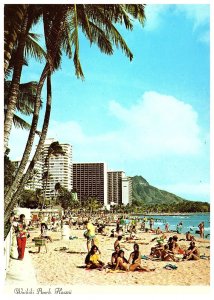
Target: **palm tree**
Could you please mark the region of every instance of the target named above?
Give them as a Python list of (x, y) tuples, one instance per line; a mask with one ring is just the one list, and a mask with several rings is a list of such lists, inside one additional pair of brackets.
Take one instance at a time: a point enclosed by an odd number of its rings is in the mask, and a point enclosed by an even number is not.
[[(22, 177), (24, 164), (20, 165), (22, 170), (17, 174), (16, 183), (13, 187), (8, 195), (5, 207), (6, 207), (5, 220), (8, 216), (8, 210), (12, 209), (16, 201), (17, 197), (34, 166), (35, 162), (38, 158), (42, 149), (46, 135), (50, 116), (51, 104), (51, 73), (60, 66), (62, 49), (64, 49), (67, 55), (71, 58), (73, 53), (73, 59), (77, 77), (84, 77), (80, 62), (79, 55), (79, 34), (78, 30), (79, 26), (91, 43), (96, 43), (102, 52), (109, 54), (113, 54), (113, 45), (119, 46), (131, 60), (133, 56), (125, 42), (113, 24), (114, 23), (125, 24), (126, 28), (131, 30), (133, 26), (129, 16), (139, 20), (142, 25), (145, 18), (144, 11), (144, 5), (76, 5), (70, 4), (68, 5), (42, 5), (40, 8), (42, 12), (44, 28), (45, 38), (47, 53), (47, 61), (40, 78), (38, 85), (31, 128), (23, 157), (24, 161), (28, 160), (31, 151), (34, 138), (37, 127), (40, 104), (40, 94), (46, 77), (49, 82), (47, 89), (47, 94), (46, 111), (44, 119), (43, 127), (37, 149), (26, 174)], [(26, 18), (19, 36), (19, 41), (17, 49), (17, 60), (19, 61), (14, 68), (13, 78), (15, 83), (15, 91), (11, 89), (11, 97), (8, 103), (8, 109), (5, 121), (5, 129), (6, 133), (5, 137), (6, 145), (8, 140), (13, 116), (17, 98), (17, 86), (20, 80), (21, 69), (20, 67), (23, 60), (23, 56), (20, 51), (24, 49), (24, 37), (26, 41), (27, 30)], [(39, 12), (34, 16), (31, 15), (30, 21), (34, 20), (38, 20)]]
[[(27, 82), (29, 83), (20, 84), (18, 100), (16, 106), (16, 111), (20, 113), (27, 116), (33, 114), (33, 110), (35, 99), (35, 91), (36, 93), (38, 83), (36, 82)], [(14, 114), (13, 119), (13, 123), (15, 127), (29, 130), (31, 126), (28, 122), (26, 122), (23, 118), (16, 114)], [(5, 81), (4, 88), (4, 99), (5, 101), (4, 112), (6, 115), (7, 109), (7, 103), (8, 99), (7, 97), (9, 92), (9, 88), (11, 83), (11, 81)]]
[[(16, 32), (17, 37), (15, 41), (17, 43), (13, 43), (13, 47), (12, 51), (14, 55), (13, 68), (13, 72), (7, 104), (7, 109), (5, 117), (4, 126), (4, 151), (6, 150), (8, 143), (10, 133), (12, 126), (13, 117), (19, 92), (19, 88), (22, 70), (25, 55), (26, 48), (28, 44), (27, 42), (29, 38), (28, 34), (30, 29), (34, 23), (38, 21), (41, 14), (35, 5), (20, 5), (17, 9), (21, 9), (22, 13), (21, 24), (18, 28)], [(12, 21), (5, 32), (10, 32), (10, 28), (14, 29), (13, 28), (14, 24)], [(5, 19), (11, 16), (9, 11), (9, 16), (7, 15), (8, 11), (5, 4)], [(5, 49), (8, 50), (9, 37), (5, 42)]]
[(100, 204), (97, 199), (96, 197), (89, 197), (87, 200), (87, 206), (90, 212), (91, 215), (95, 210), (96, 212), (99, 207), (100, 209)]

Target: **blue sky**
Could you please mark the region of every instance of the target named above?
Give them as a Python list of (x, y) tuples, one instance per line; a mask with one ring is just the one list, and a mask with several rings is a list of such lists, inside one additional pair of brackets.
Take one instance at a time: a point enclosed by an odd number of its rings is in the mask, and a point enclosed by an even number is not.
[[(80, 54), (85, 80), (76, 79), (72, 61), (64, 57), (61, 69), (55, 73), (52, 79), (53, 95), (53, 105), (48, 137), (53, 137), (62, 142), (70, 143), (73, 147), (73, 162), (92, 162), (105, 161), (111, 170), (124, 170), (128, 176), (141, 175), (152, 185), (176, 194), (190, 200), (209, 201), (210, 161), (209, 157), (210, 137), (210, 77), (209, 5), (164, 5), (147, 5), (146, 10), (147, 20), (143, 29), (137, 22), (132, 32), (128, 32), (123, 28), (119, 28), (134, 56), (132, 63), (120, 50), (115, 50), (114, 56), (107, 56), (101, 53), (96, 46), (90, 47), (88, 41), (81, 37)], [(28, 132), (13, 129), (10, 140), (11, 158), (16, 159), (20, 158)], [(25, 67), (22, 82), (38, 80), (42, 66), (30, 60), (29, 67)], [(15, 142), (19, 133), (19, 144)]]

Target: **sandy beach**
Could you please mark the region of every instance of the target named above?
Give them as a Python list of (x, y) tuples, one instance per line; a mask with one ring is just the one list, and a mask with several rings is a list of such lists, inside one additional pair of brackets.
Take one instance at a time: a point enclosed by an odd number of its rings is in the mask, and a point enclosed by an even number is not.
[[(210, 284), (210, 241), (196, 238), (196, 244), (200, 251), (200, 255), (205, 255), (208, 259), (201, 259), (197, 261), (166, 262), (157, 260), (148, 260), (142, 259), (142, 265), (151, 268), (155, 268), (154, 272), (138, 272), (112, 273), (105, 270), (87, 270), (83, 268), (85, 257), (87, 253), (86, 240), (83, 235), (84, 229), (71, 228), (71, 235), (79, 238), (71, 240), (63, 240), (61, 237), (61, 232), (49, 232), (54, 242), (47, 242), (47, 254), (45, 251), (45, 247), (41, 247), (40, 253), (36, 253), (37, 248), (32, 240), (35, 236), (39, 236), (39, 229), (35, 231), (31, 232), (31, 236), (27, 244), (27, 250), (29, 250), (36, 273), (37, 280), (39, 285), (79, 285), (83, 284), (92, 285), (135, 285), (152, 286), (156, 285), (165, 286), (177, 286), (182, 285), (186, 286), (197, 285), (201, 285), (206, 286)], [(116, 239), (98, 234), (97, 237), (99, 241), (99, 248), (101, 252), (101, 260), (106, 263), (110, 261), (111, 255), (114, 250), (113, 244)], [(136, 234), (140, 239), (139, 241), (141, 254), (148, 256), (150, 253), (150, 249), (157, 243), (150, 241), (158, 235), (150, 233), (139, 232)], [(134, 243), (122, 242), (121, 246), (125, 247), (125, 257), (128, 258), (133, 248)], [(169, 263), (177, 266), (176, 270), (168, 270), (163, 267)], [(180, 246), (187, 249), (189, 245), (188, 241), (183, 240), (178, 242)], [(184, 234), (178, 234), (178, 239), (185, 239)], [(171, 236), (175, 233), (166, 233), (167, 237)]]

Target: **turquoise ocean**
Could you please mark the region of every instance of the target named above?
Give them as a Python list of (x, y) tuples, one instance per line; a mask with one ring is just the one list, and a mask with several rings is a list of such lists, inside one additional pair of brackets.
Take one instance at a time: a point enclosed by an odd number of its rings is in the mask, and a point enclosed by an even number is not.
[[(154, 228), (156, 228), (159, 226), (161, 230), (165, 230), (165, 226), (166, 222), (169, 223), (169, 230), (176, 231), (176, 227), (181, 221), (182, 223), (182, 229), (181, 233), (185, 233), (189, 230), (196, 238), (199, 237), (199, 234), (195, 232), (198, 231), (198, 226), (200, 222), (204, 221), (205, 227), (205, 238), (210, 239), (210, 214), (208, 213), (199, 213), (201, 214), (196, 214), (176, 215), (163, 215), (165, 216), (157, 215), (151, 215), (147, 216), (143, 215), (139, 216), (135, 216), (141, 219), (145, 216), (147, 219), (152, 218), (154, 219)], [(149, 227), (148, 223), (147, 222), (147, 227)]]

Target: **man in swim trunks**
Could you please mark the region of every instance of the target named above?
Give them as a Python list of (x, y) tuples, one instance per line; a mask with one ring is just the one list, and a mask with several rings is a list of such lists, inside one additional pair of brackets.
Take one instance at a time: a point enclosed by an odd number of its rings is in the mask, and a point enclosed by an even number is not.
[(95, 228), (91, 221), (91, 219), (89, 218), (87, 223), (86, 226), (87, 230), (86, 234), (87, 242), (87, 247), (89, 253), (90, 250), (92, 245), (94, 245), (95, 232)]

